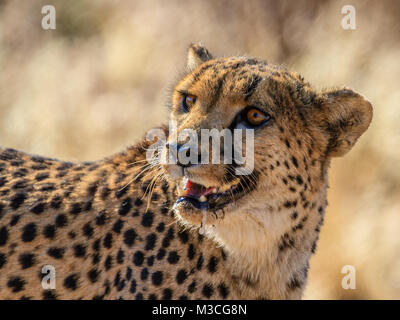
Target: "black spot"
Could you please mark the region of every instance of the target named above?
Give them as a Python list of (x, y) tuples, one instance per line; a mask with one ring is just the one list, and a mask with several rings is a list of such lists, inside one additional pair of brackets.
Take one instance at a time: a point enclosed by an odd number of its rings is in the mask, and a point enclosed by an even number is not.
[(181, 284), (186, 280), (188, 275), (187, 274), (186, 270), (182, 269), (180, 270), (179, 270), (176, 276), (176, 280), (178, 284)]
[(301, 288), (302, 283), (296, 278), (293, 278), (288, 285), (288, 288), (292, 290), (299, 288)]
[(191, 261), (194, 258), (195, 254), (195, 249), (193, 244), (190, 244), (188, 248), (188, 257)]
[(284, 164), (287, 169), (289, 169), (290, 168), (288, 163), (285, 159)]
[(195, 292), (196, 288), (196, 281), (193, 281), (188, 287), (188, 292), (191, 293)]
[(163, 215), (167, 215), (170, 211), (170, 209), (168, 205), (163, 205), (165, 206), (162, 206), (160, 210)]
[(128, 214), (132, 207), (131, 200), (130, 198), (126, 198), (126, 199), (122, 201), (118, 210), (118, 213), (122, 216), (124, 216)]
[(86, 253), (86, 248), (85, 246), (81, 244), (78, 244), (73, 247), (74, 251), (74, 256), (77, 257), (84, 257)]
[(31, 168), (34, 170), (42, 170), (47, 169), (47, 166), (43, 164), (34, 164), (36, 165), (32, 165)]
[(100, 250), (100, 239), (98, 239), (94, 241), (92, 245), (93, 250), (98, 251)]
[(161, 271), (157, 271), (152, 274), (152, 283), (157, 286), (161, 285), (163, 281), (163, 273)]
[(10, 226), (12, 227), (16, 225), (21, 217), (19, 214), (14, 214), (16, 215), (13, 215), (10, 222)]
[(303, 183), (303, 180), (301, 176), (299, 175), (297, 175), (296, 178), (297, 183), (300, 185), (304, 184)]
[(165, 300), (171, 300), (172, 298), (172, 293), (173, 293), (171, 289), (169, 288), (167, 288), (163, 290), (163, 294), (162, 299)]
[(116, 287), (120, 284), (121, 278), (121, 274), (119, 270), (114, 279), (114, 286)]
[(291, 146), (288, 140), (286, 139), (285, 138), (285, 143), (288, 148), (292, 147)]
[(62, 214), (58, 214), (55, 220), (55, 223), (57, 227), (62, 227), (66, 226), (68, 221), (66, 215), (61, 213)]
[(165, 227), (165, 224), (162, 222), (160, 222), (156, 228), (157, 232), (161, 232), (160, 233), (164, 231)]
[(88, 195), (90, 196), (94, 196), (96, 192), (98, 187), (98, 183), (96, 182), (94, 183), (93, 183), (90, 185), (89, 186), (87, 189)]
[(42, 294), (43, 300), (56, 300), (57, 298), (56, 294), (52, 291), (54, 290), (44, 290)]
[(8, 227), (4, 226), (0, 229), (0, 246), (4, 246), (7, 242), (9, 237), (9, 233), (7, 228)]
[(202, 254), (200, 254), (200, 255), (197, 262), (196, 268), (199, 270), (201, 270), (204, 262), (204, 259)]
[(222, 282), (218, 287), (219, 292), (222, 298), (225, 299), (228, 297), (229, 293), (228, 287)]
[(102, 188), (101, 194), (101, 198), (102, 200), (106, 200), (111, 191), (108, 187), (103, 187), (105, 188)]
[(292, 231), (295, 232), (295, 231), (303, 229), (304, 226), (303, 223), (300, 223), (296, 225), (297, 226), (292, 227)]
[(43, 230), (43, 235), (47, 238), (51, 239), (54, 238), (56, 229), (54, 225), (49, 224), (45, 226)]
[(51, 200), (50, 205), (53, 209), (59, 209), (61, 205), (62, 201), (61, 197), (60, 196), (56, 196)]
[(292, 155), (291, 160), (292, 162), (295, 167), (298, 168), (298, 163), (297, 159), (293, 156)]
[(89, 280), (93, 283), (97, 282), (100, 272), (95, 268), (91, 269), (88, 273), (88, 276)]
[(73, 215), (77, 215), (82, 212), (82, 204), (80, 203), (73, 203), (70, 209), (70, 213), (75, 214)]
[(125, 186), (124, 188), (117, 190), (115, 193), (116, 198), (118, 198), (118, 199), (122, 197), (128, 190), (127, 186), (126, 188)]
[(149, 273), (148, 269), (147, 268), (143, 268), (140, 275), (141, 280), (147, 280)]
[(124, 234), (124, 243), (130, 247), (133, 245), (137, 236), (137, 235), (134, 229), (131, 228), (131, 229), (126, 230)]
[(114, 223), (114, 224), (112, 229), (115, 233), (120, 234), (122, 228), (124, 223), (125, 222), (120, 219), (118, 220)]
[(40, 181), (44, 180), (48, 178), (49, 178), (49, 173), (47, 172), (40, 172), (42, 173), (38, 173), (35, 177), (35, 180)]
[(5, 265), (7, 261), (6, 256), (4, 253), (0, 253), (0, 269)]
[(187, 243), (189, 239), (189, 235), (188, 235), (187, 231), (182, 231), (178, 233), (178, 236), (181, 242), (183, 243)]
[(125, 280), (122, 280), (117, 287), (117, 291), (122, 291), (124, 288), (126, 284)]
[(78, 286), (78, 278), (79, 280), (78, 274), (72, 274), (68, 276), (64, 279), (64, 287), (71, 290), (76, 290)]
[(204, 297), (209, 298), (212, 296), (213, 292), (213, 288), (211, 284), (206, 284), (203, 286), (202, 293)]
[(103, 243), (104, 247), (108, 248), (108, 249), (112, 247), (112, 242), (113, 238), (111, 233), (107, 233), (105, 237), (104, 238)]
[(56, 188), (54, 183), (43, 183), (42, 185), (41, 183), (39, 190), (42, 191), (52, 191), (56, 189), (54, 188)]
[(311, 248), (311, 252), (314, 253), (315, 253), (317, 246), (317, 244), (315, 240), (312, 244)]
[(7, 181), (5, 177), (0, 177), (0, 187), (4, 186)]
[(139, 251), (136, 251), (133, 256), (133, 260), (132, 261), (136, 266), (140, 266), (142, 265), (144, 260), (144, 256), (143, 252)]
[(105, 210), (101, 210), (96, 216), (95, 221), (96, 225), (101, 226), (105, 224), (107, 219), (107, 215)]
[(27, 175), (28, 171), (26, 168), (21, 168), (17, 170), (13, 173), (13, 177), (15, 178), (19, 178), (24, 177)]
[(174, 237), (174, 228), (172, 227), (170, 227), (167, 233), (162, 242), (162, 246), (165, 248), (169, 246), (172, 239), (173, 241)]
[(298, 213), (297, 212), (293, 212), (291, 215), (291, 219), (295, 220), (298, 216)]
[(92, 208), (92, 200), (89, 200), (89, 201), (85, 203), (84, 210), (85, 211), (90, 211)]
[(12, 292), (16, 293), (21, 291), (23, 290), (26, 283), (25, 280), (24, 280), (19, 277), (13, 277), (8, 280), (7, 285), (10, 288), (12, 288)]
[(28, 180), (24, 179), (22, 179), (17, 181), (16, 181), (12, 187), (12, 188), (16, 190), (17, 189), (22, 189), (27, 187), (28, 185)]
[(10, 207), (14, 209), (14, 210), (20, 207), (26, 199), (26, 195), (25, 193), (17, 192), (11, 199)]
[(108, 255), (104, 263), (104, 265), (107, 271), (108, 270), (112, 267), (112, 259), (113, 259), (111, 255)]
[(74, 239), (76, 237), (76, 233), (73, 231), (69, 231), (68, 234), (69, 238)]
[(140, 206), (144, 203), (143, 202), (140, 198), (136, 198), (135, 202), (134, 203), (135, 206)]
[(86, 223), (83, 228), (83, 234), (88, 238), (90, 238), (93, 234), (93, 229), (90, 224), (91, 223)]
[[(136, 281), (134, 278), (131, 282), (130, 290), (129, 290), (132, 294), (136, 292), (137, 284), (136, 285)], [(138, 298), (139, 293), (136, 297), (137, 300)]]
[(47, 254), (50, 256), (55, 258), (56, 259), (61, 259), (63, 257), (65, 250), (66, 249), (62, 248), (52, 247), (47, 250)]
[(154, 258), (155, 258), (153, 254), (152, 256), (148, 257), (147, 260), (147, 264), (149, 267), (153, 266), (154, 262)]
[(99, 263), (100, 259), (100, 257), (98, 253), (94, 253), (96, 254), (93, 254), (92, 259), (92, 263), (95, 264)]
[(35, 261), (35, 257), (33, 254), (29, 253), (24, 253), (19, 256), (19, 262), (23, 270), (29, 268), (34, 265)]
[(40, 214), (44, 211), (45, 207), (45, 204), (42, 202), (38, 202), (31, 208), (31, 212), (35, 214)]
[(37, 233), (36, 229), (36, 225), (34, 223), (30, 223), (26, 225), (25, 225), (23, 229), (22, 235), (21, 237), (24, 242), (29, 242), (35, 239)]
[(210, 273), (215, 273), (217, 271), (218, 259), (216, 257), (212, 256), (209, 261), (208, 266), (207, 266)]
[(157, 258), (158, 260), (162, 260), (164, 257), (166, 253), (165, 249), (161, 248), (161, 250), (160, 248), (157, 254)]
[(155, 233), (152, 233), (146, 236), (146, 241), (145, 250), (150, 250), (154, 249), (155, 245), (155, 244), (157, 237)]
[(142, 216), (142, 220), (141, 222), (142, 226), (147, 227), (151, 227), (153, 222), (154, 215), (153, 212), (149, 211)]
[(286, 201), (284, 204), (285, 207), (287, 208), (296, 207), (297, 205), (297, 200), (293, 200), (295, 201)]
[(129, 267), (127, 267), (126, 274), (126, 276), (125, 276), (127, 280), (130, 280), (132, 276), (132, 269)]
[(179, 260), (180, 257), (176, 251), (171, 251), (168, 256), (167, 261), (171, 264), (176, 264)]

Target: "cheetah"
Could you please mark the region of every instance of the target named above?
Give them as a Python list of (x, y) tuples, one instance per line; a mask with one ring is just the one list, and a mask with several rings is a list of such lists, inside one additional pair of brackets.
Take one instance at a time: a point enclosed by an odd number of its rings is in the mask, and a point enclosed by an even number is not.
[[(243, 57), (214, 58), (206, 48), (199, 44), (193, 44), (188, 48), (187, 71), (171, 92), (170, 119), (176, 121), (178, 133), (189, 128), (199, 133), (202, 129), (227, 129), (244, 128), (254, 133), (254, 170), (248, 175), (236, 175), (237, 163), (160, 163), (161, 155), (168, 155), (173, 144), (180, 149), (184, 141), (173, 139), (167, 126), (160, 127), (166, 137), (165, 141), (145, 138), (123, 152), (95, 162), (72, 163), (28, 154), (11, 149), (0, 149), (0, 299), (300, 299), (306, 283), (310, 257), (315, 251), (327, 204), (328, 170), (331, 158), (341, 156), (348, 152), (367, 129), (372, 119), (372, 105), (359, 94), (347, 88), (317, 91), (297, 73), (259, 59)], [(54, 267), (54, 288), (43, 285), (45, 265)], [(154, 151), (151, 162), (146, 155), (156, 142), (162, 142)]]

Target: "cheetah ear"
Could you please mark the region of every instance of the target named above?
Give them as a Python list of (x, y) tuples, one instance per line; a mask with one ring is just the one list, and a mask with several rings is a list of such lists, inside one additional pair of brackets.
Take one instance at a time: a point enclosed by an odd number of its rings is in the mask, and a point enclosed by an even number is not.
[(200, 44), (191, 44), (188, 50), (187, 59), (187, 67), (190, 72), (192, 71), (205, 62), (212, 59), (213, 58), (212, 56), (206, 48)]
[(324, 91), (320, 93), (316, 100), (316, 105), (313, 114), (313, 121), (322, 130), (328, 141), (325, 153), (327, 157), (335, 157), (342, 156), (348, 152), (355, 144), (357, 140), (368, 128), (372, 119), (372, 105), (359, 94), (350, 89), (344, 88), (344, 89)]

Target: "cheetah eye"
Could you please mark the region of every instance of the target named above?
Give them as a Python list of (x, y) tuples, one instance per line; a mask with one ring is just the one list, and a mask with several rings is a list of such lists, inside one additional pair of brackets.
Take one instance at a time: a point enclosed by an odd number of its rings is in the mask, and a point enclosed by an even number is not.
[(247, 109), (243, 115), (243, 117), (246, 123), (252, 127), (257, 127), (261, 126), (266, 123), (270, 120), (270, 116), (268, 115), (256, 108), (251, 107)]
[(192, 95), (188, 94), (185, 94), (182, 99), (181, 107), (182, 111), (187, 112), (190, 110), (195, 103), (196, 101), (196, 97)]

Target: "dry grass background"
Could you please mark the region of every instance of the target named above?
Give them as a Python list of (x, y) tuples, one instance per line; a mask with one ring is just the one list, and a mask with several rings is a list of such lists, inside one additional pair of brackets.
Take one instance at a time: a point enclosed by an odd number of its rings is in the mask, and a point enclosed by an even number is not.
[[(215, 55), (245, 54), (265, 58), (270, 62), (283, 63), (301, 73), (317, 88), (346, 85), (364, 94), (374, 104), (374, 118), (370, 128), (353, 150), (343, 159), (334, 159), (330, 173), (329, 205), (316, 256), (312, 258), (309, 282), (305, 295), (305, 299), (400, 299), (400, 93), (399, 86), (400, 64), (400, 1), (395, 1), (186, 1), (92, 1), (86, 0), (62, 1), (0, 1), (0, 145), (21, 149), (27, 152), (76, 161), (97, 159), (116, 152), (133, 143), (148, 129), (166, 121), (168, 91), (185, 65), (185, 49), (190, 42), (203, 41)], [(41, 28), (41, 6), (52, 3), (57, 11), (57, 29), (45, 31)], [(356, 7), (357, 29), (350, 31), (341, 29), (341, 7), (349, 3)], [(357, 290), (341, 289), (341, 270), (344, 265), (354, 265), (357, 272)]]

